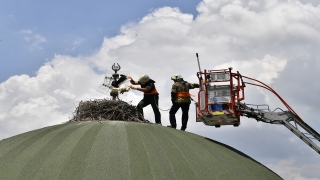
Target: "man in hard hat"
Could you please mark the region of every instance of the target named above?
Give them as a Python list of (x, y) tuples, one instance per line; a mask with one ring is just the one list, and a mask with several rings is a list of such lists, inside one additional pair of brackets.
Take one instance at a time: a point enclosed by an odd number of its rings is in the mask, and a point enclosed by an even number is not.
[(142, 87), (138, 88), (133, 86), (130, 86), (131, 89), (137, 90), (143, 92), (144, 92), (144, 96), (142, 100), (138, 103), (137, 108), (138, 112), (143, 116), (143, 108), (151, 104), (152, 108), (154, 112), (155, 117), (155, 121), (157, 124), (161, 124), (161, 115), (158, 107), (159, 95), (155, 87), (155, 81), (151, 79), (150, 79), (148, 75), (142, 75), (139, 79), (139, 81), (134, 81), (131, 76), (126, 77), (129, 79), (130, 79), (131, 84), (135, 85), (139, 85)]
[(182, 111), (182, 123), (181, 130), (185, 131), (184, 130), (187, 128), (188, 117), (188, 113), (191, 102), (191, 94), (189, 94), (189, 89), (199, 88), (199, 84), (194, 83), (190, 83), (186, 81), (184, 81), (182, 76), (180, 74), (176, 74), (171, 77), (171, 80), (175, 81), (174, 82), (172, 86), (171, 92), (171, 96), (172, 106), (169, 112), (169, 117), (170, 123), (171, 125), (167, 127), (176, 128), (176, 125), (177, 127), (175, 115), (177, 111), (178, 111), (180, 107)]

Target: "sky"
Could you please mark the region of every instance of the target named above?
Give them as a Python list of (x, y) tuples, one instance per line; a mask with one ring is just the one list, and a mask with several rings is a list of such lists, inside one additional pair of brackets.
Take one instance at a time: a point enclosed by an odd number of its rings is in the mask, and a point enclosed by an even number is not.
[[(1, 0), (0, 5), (0, 140), (43, 127), (64, 123), (71, 119), (79, 101), (107, 98), (106, 94), (100, 92), (98, 87), (102, 82), (106, 73), (110, 73), (112, 64), (119, 63), (122, 71), (128, 73), (136, 80), (143, 74), (147, 74), (156, 81), (156, 86), (159, 93), (159, 107), (163, 110), (169, 109), (171, 105), (170, 94), (172, 82), (169, 77), (179, 72), (188, 82), (198, 82), (196, 75), (198, 68), (196, 53), (198, 53), (201, 69), (213, 70), (231, 67), (243, 75), (257, 79), (272, 87), (295, 111), (312, 128), (320, 133), (320, 99), (319, 95), (320, 83), (317, 78), (320, 74), (320, 9), (320, 2), (313, 0), (194, 0), (187, 1), (173, 0), (98, 1), (72, 0), (43, 2), (38, 0), (33, 1)], [(236, 148), (271, 169), (285, 179), (309, 180), (320, 179), (320, 156), (284, 126), (268, 124), (242, 117), (240, 127), (224, 126), (218, 128), (207, 126), (200, 122), (195, 122), (195, 105), (191, 103), (187, 131), (212, 139)], [(268, 104), (272, 111), (279, 107), (286, 110), (280, 101), (271, 93), (256, 87), (249, 86), (245, 88), (245, 104)], [(123, 99), (136, 105), (142, 97), (142, 93), (131, 90)], [(152, 108), (148, 106), (144, 109), (146, 118), (154, 122)], [(168, 111), (161, 112), (163, 126), (169, 125)], [(176, 114), (178, 126), (181, 126), (181, 110)], [(197, 95), (197, 89), (189, 91)]]

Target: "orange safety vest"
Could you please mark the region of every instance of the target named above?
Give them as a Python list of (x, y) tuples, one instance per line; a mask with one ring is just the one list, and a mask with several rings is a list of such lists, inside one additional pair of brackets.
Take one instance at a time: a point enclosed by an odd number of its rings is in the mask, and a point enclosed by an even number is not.
[(144, 92), (145, 95), (151, 95), (158, 94), (157, 90), (155, 89), (153, 90), (152, 91), (147, 93), (148, 92)]
[(177, 92), (177, 97), (190, 97), (190, 96), (194, 97), (194, 95), (189, 93), (190, 92)]

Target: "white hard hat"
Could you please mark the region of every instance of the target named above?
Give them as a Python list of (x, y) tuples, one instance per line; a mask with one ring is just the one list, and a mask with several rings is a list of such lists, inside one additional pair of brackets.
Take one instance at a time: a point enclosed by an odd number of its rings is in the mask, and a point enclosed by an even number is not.
[(180, 74), (176, 74), (172, 76), (171, 79), (172, 80), (184, 79), (183, 78)]
[(139, 79), (139, 80), (141, 83), (145, 83), (149, 81), (150, 79), (148, 75), (142, 75)]

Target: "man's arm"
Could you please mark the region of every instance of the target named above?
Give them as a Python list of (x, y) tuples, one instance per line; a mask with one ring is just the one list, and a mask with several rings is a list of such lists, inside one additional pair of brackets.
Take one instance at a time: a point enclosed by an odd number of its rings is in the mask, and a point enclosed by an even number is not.
[(146, 88), (140, 88), (132, 86), (129, 87), (132, 89), (133, 89), (144, 92), (147, 92), (151, 90), (151, 87), (149, 86), (144, 87)]
[(193, 84), (194, 86), (194, 88), (199, 88), (199, 84), (195, 83)]
[(134, 81), (131, 76), (127, 76), (128, 79), (130, 79), (130, 83), (134, 85), (138, 85), (139, 84), (138, 81)]
[[(144, 92), (149, 92), (151, 90), (151, 86), (145, 86), (147, 87), (143, 88), (139, 87), (141, 88), (135, 87), (131, 85), (130, 88), (136, 90)], [(138, 81), (134, 81), (131, 76), (126, 77), (129, 79), (130, 79), (130, 83), (134, 85), (139, 85)]]
[(189, 85), (189, 89), (199, 88), (199, 84), (195, 83), (188, 83)]
[(171, 94), (171, 100), (173, 104), (176, 99), (177, 97), (177, 91), (174, 85), (172, 85)]

